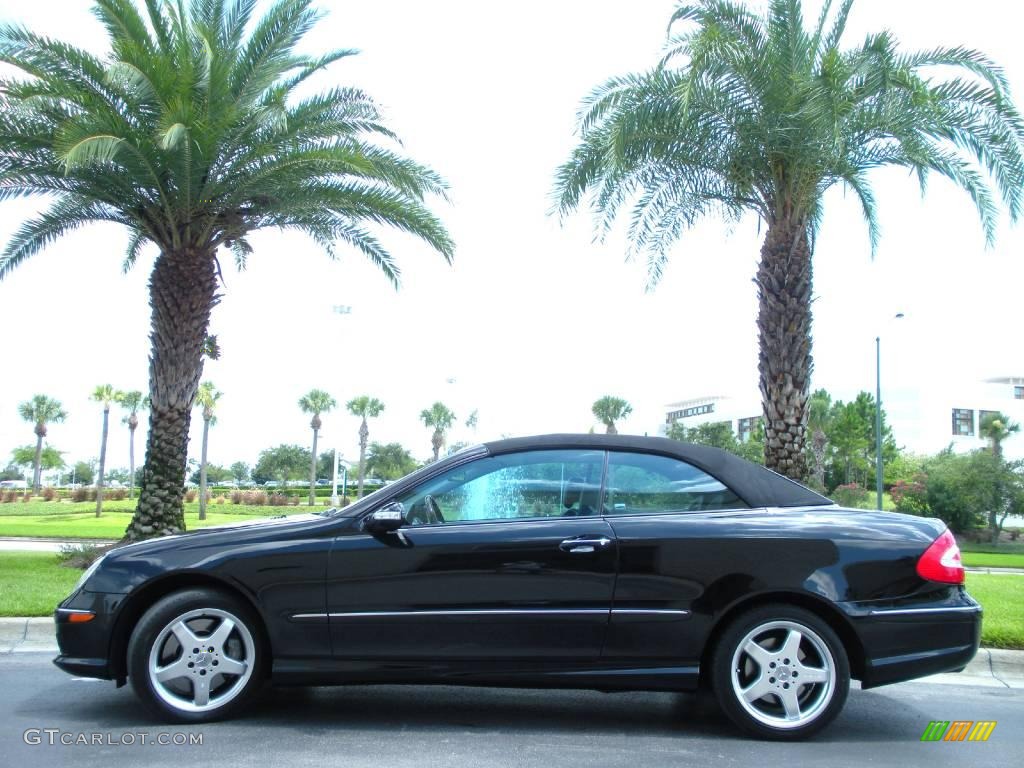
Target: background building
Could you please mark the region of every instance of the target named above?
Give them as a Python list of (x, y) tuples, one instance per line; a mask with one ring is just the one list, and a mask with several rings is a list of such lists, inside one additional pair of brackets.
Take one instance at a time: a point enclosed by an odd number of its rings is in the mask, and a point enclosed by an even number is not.
[[(934, 454), (951, 445), (956, 452), (965, 452), (983, 447), (988, 443), (980, 434), (981, 421), (989, 412), (1000, 412), (1024, 427), (1024, 376), (999, 376), (976, 382), (960, 382), (955, 387), (956, 395), (949, 394), (954, 388), (944, 387), (942, 391), (909, 391), (896, 385), (882, 391), (883, 405), (898, 445), (911, 453)], [(660, 431), (663, 435), (670, 424), (679, 423), (690, 429), (702, 423), (729, 422), (740, 440), (745, 440), (761, 416), (762, 408), (759, 394), (746, 393), (741, 395), (710, 395), (678, 401), (664, 406), (665, 419)], [(1004, 444), (1004, 455), (1009, 459), (1024, 459), (1024, 431), (1008, 438)], [(833, 398), (847, 401), (856, 396), (856, 392), (832, 392)]]
[(744, 395), (736, 396), (719, 394), (693, 398), (672, 403), (665, 406), (665, 421), (660, 431), (663, 435), (671, 424), (681, 424), (689, 429), (703, 423), (729, 422), (734, 432), (741, 441), (745, 441), (762, 417), (761, 401), (758, 395)]

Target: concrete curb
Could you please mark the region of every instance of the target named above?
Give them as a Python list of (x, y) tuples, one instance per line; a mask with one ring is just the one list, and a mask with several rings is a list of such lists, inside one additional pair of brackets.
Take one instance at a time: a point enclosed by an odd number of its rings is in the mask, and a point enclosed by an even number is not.
[(15, 617), (13, 618), (0, 618), (0, 655), (24, 652), (57, 652), (54, 623), (52, 617)]
[[(1024, 689), (1024, 651), (982, 648), (963, 672), (939, 674), (919, 679), (914, 682), (1014, 689)], [(14, 617), (0, 619), (0, 656), (11, 654), (35, 652), (54, 653), (58, 651), (52, 617)]]

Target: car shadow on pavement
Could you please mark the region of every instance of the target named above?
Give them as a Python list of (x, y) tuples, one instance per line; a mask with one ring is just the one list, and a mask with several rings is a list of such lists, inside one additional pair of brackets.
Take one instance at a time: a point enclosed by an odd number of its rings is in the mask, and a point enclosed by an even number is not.
[[(609, 734), (635, 731), (638, 735), (649, 736), (744, 739), (709, 693), (600, 692), (577, 690), (493, 689), (475, 687), (374, 685), (366, 686), (303, 688), (266, 688), (241, 717), (252, 724), (313, 725), (367, 732), (379, 727), (382, 732), (392, 730), (399, 723), (404, 731), (452, 730), (491, 731), (513, 728), (520, 732), (573, 734), (606, 730)], [(918, 738), (925, 724), (936, 715), (888, 698), (884, 692), (852, 690), (847, 706), (834, 723), (813, 739), (813, 743), (876, 742)]]
[[(319, 731), (372, 733), (452, 731), (483, 734), (513, 729), (520, 733), (572, 735), (576, 733), (617, 735), (630, 732), (645, 737), (744, 739), (708, 693), (599, 692), (580, 690), (546, 690), (442, 686), (362, 685), (304, 688), (266, 686), (231, 723), (244, 729), (273, 728)], [(41, 691), (16, 709), (20, 716), (45, 715), (47, 721), (60, 722), (65, 727), (120, 729), (165, 725), (145, 709), (128, 688), (116, 689), (109, 683), (68, 681), (78, 695)], [(838, 719), (808, 743), (863, 743), (917, 739), (929, 721), (941, 715), (927, 706), (927, 692), (920, 697), (921, 706), (908, 705), (905, 696), (896, 701), (880, 689), (869, 691), (854, 690)], [(184, 731), (217, 726), (184, 726)]]

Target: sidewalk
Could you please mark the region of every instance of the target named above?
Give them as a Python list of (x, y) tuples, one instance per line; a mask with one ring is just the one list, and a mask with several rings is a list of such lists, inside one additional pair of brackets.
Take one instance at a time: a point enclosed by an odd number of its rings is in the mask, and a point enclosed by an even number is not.
[(115, 540), (103, 539), (65, 539), (18, 537), (0, 537), (0, 551), (19, 551), (60, 552), (64, 546), (76, 547), (84, 545), (97, 546), (103, 546), (115, 543)]
[[(926, 683), (1016, 689), (1024, 689), (1024, 651), (982, 648), (963, 672), (934, 675), (914, 681)], [(58, 650), (56, 643), (53, 619), (49, 617), (19, 618), (0, 618), (0, 656), (15, 653), (42, 652), (55, 654)]]

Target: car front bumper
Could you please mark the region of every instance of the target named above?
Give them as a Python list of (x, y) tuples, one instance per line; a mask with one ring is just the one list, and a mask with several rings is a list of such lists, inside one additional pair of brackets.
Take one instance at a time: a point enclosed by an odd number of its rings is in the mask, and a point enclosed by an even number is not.
[[(52, 660), (58, 668), (75, 676), (112, 680), (119, 675), (111, 666), (110, 659), (111, 642), (115, 611), (125, 596), (90, 592), (81, 589), (64, 600), (54, 612), (57, 643), (61, 653)], [(72, 617), (92, 614), (92, 618), (87, 621), (75, 621)]]

